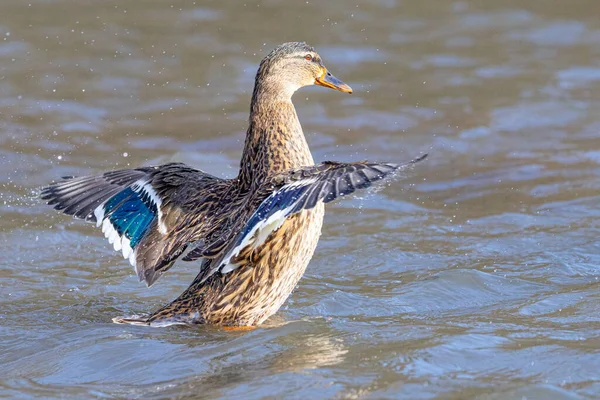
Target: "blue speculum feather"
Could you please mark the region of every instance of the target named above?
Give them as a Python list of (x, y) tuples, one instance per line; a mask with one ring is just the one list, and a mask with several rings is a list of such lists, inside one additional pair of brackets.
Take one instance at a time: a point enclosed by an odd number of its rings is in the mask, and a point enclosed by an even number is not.
[(276, 212), (285, 209), (295, 202), (306, 188), (307, 187), (302, 186), (291, 189), (279, 191), (262, 203), (252, 217), (248, 222), (240, 238), (244, 237), (251, 231), (253, 227), (261, 221), (266, 220), (272, 216)]
[(142, 190), (138, 192), (128, 188), (114, 196), (107, 201), (104, 207), (105, 215), (108, 215), (109, 220), (120, 236), (125, 235), (130, 241), (130, 247), (133, 249), (139, 242), (156, 216), (158, 212), (155, 204), (151, 201), (149, 196)]
[(117, 206), (125, 199), (132, 195), (134, 193), (136, 193), (130, 188), (128, 188), (118, 193), (111, 198), (107, 201), (104, 207), (105, 215), (107, 215)]

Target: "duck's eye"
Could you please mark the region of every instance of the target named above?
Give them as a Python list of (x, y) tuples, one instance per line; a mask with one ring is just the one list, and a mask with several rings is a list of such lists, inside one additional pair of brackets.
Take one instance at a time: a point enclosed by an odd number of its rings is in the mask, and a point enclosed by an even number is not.
[(308, 61), (311, 61), (313, 57), (312, 56), (311, 54), (306, 54), (304, 58)]

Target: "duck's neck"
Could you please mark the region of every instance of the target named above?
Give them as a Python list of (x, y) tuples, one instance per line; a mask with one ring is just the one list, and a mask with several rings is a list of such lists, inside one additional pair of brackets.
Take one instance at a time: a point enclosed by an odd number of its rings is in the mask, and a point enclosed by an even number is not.
[(286, 95), (276, 88), (270, 90), (257, 85), (252, 98), (249, 125), (246, 136), (244, 149), (238, 178), (242, 186), (249, 188), (253, 182), (261, 182), (268, 174), (314, 164), (312, 156), (304, 135), (294, 107), (291, 101), (291, 94)]

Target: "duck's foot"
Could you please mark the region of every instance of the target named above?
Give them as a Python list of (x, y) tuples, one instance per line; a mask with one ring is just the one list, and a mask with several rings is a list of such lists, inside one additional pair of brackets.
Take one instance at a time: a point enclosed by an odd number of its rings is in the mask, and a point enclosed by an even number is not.
[(253, 330), (257, 328), (256, 326), (222, 326), (222, 329), (226, 331), (249, 331)]

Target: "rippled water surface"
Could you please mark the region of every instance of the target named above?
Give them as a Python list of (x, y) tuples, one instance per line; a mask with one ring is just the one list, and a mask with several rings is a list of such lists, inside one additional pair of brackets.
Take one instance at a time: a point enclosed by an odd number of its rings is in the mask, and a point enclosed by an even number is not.
[[(24, 398), (192, 398), (197, 397), (388, 398), (567, 399), (600, 397), (600, 244), (600, 28), (597, 0), (441, 2), (437, 1), (293, 2), (105, 1), (99, 2), (3, 0), (0, 18), (0, 330), (0, 396)], [(321, 242), (304, 278), (282, 310), (262, 327), (250, 332), (228, 332), (208, 327), (155, 329), (111, 324), (112, 316), (148, 312), (177, 296), (195, 276), (198, 265), (181, 264), (150, 289), (139, 283), (127, 263), (114, 254), (95, 227), (56, 213), (33, 197), (39, 187), (63, 175), (95, 174), (105, 170), (180, 160), (220, 176), (235, 176), (241, 150), (254, 74), (261, 58), (278, 43), (303, 39), (317, 48), (329, 69), (355, 89), (353, 97), (316, 87), (302, 90), (293, 97), (315, 159), (403, 161), (428, 151), (430, 157), (401, 180), (360, 198), (342, 200), (328, 207)]]

